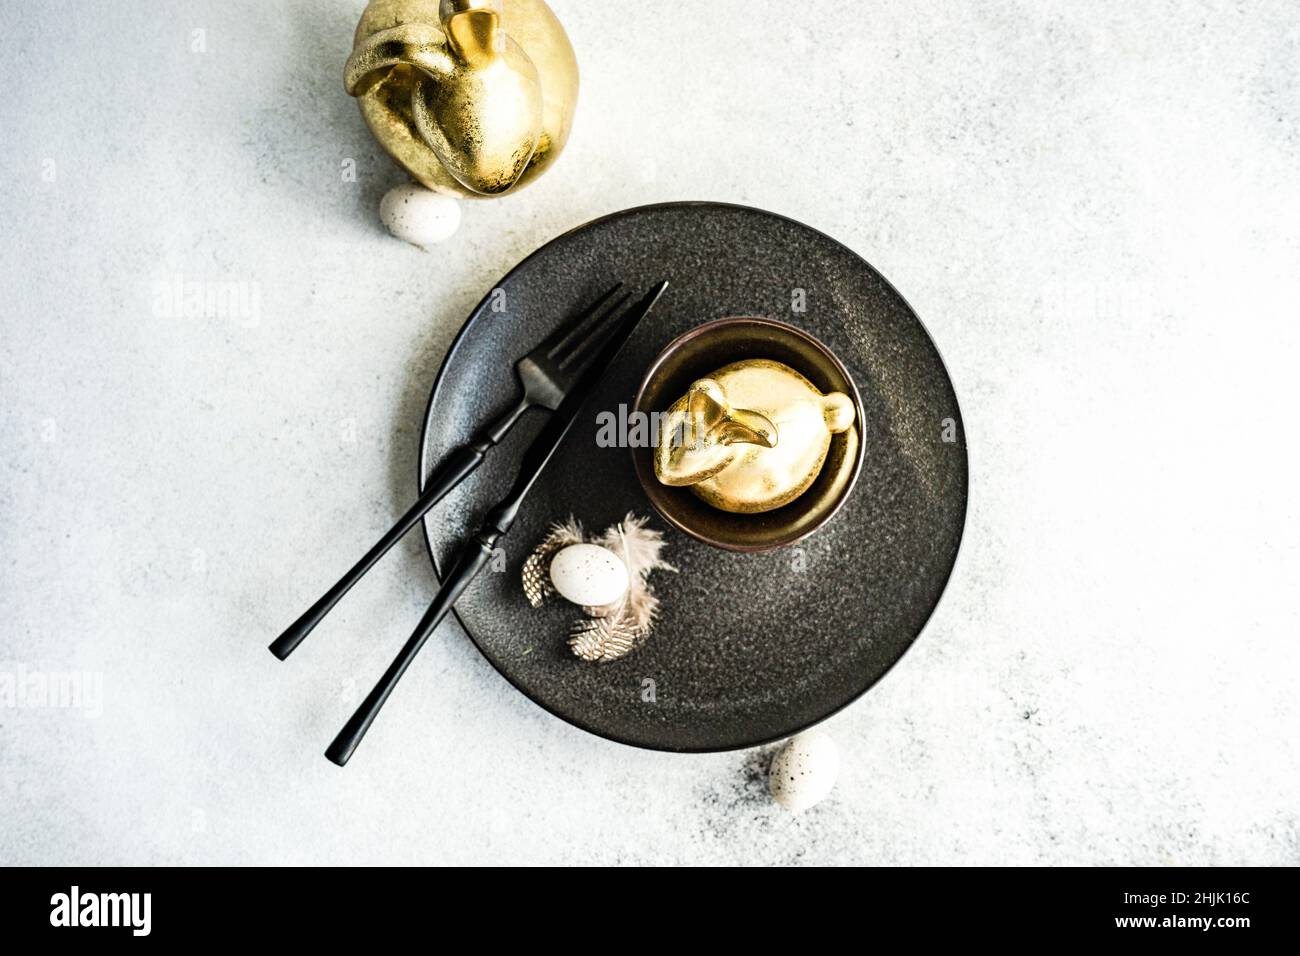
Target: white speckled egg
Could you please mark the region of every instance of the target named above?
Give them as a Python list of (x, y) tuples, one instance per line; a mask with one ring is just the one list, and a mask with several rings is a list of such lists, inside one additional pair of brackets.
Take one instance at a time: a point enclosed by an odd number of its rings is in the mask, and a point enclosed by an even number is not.
[(776, 801), (793, 812), (798, 813), (810, 808), (824, 799), (832, 790), (838, 776), (840, 765), (839, 749), (827, 734), (815, 730), (800, 734), (789, 741), (773, 760), (769, 772), (769, 789)]
[(623, 562), (608, 549), (592, 544), (579, 543), (562, 548), (552, 559), (549, 570), (551, 582), (559, 594), (576, 604), (586, 606), (601, 606), (609, 604), (622, 597), (629, 585), (628, 572)]
[(459, 203), (455, 200), (433, 192), (420, 185), (407, 183), (396, 187), (385, 194), (380, 203), (380, 219), (393, 236), (420, 247), (444, 241), (454, 235), (460, 224), (461, 215)]

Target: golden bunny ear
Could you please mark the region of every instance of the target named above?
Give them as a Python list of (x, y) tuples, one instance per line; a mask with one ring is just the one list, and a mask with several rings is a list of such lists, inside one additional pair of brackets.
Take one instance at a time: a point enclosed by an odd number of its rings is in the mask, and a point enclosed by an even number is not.
[(723, 446), (741, 443), (759, 445), (769, 448), (775, 447), (777, 443), (777, 435), (776, 426), (769, 419), (757, 412), (733, 408), (716, 428), (717, 439)]
[(713, 379), (699, 379), (691, 385), (688, 393), (687, 408), (691, 420), (702, 434), (706, 434), (723, 421), (729, 410), (729, 405), (721, 386)]
[(442, 0), (440, 7), (440, 19), (452, 49), (464, 62), (486, 61), (501, 51), (505, 36), (500, 31), (499, 3), (489, 0)]
[(690, 421), (696, 431), (693, 441), (698, 446), (743, 444), (757, 444), (768, 448), (775, 447), (777, 439), (776, 426), (766, 417), (755, 411), (732, 408), (720, 384), (712, 379), (700, 379), (693, 383), (688, 393), (687, 406)]
[(360, 43), (349, 57), (345, 66), (345, 89), (351, 96), (363, 96), (385, 79), (390, 69), (400, 65), (414, 67), (431, 76), (446, 77), (453, 71), (454, 64), (446, 49), (446, 37), (440, 26), (420, 23), (406, 23), (373, 34)]

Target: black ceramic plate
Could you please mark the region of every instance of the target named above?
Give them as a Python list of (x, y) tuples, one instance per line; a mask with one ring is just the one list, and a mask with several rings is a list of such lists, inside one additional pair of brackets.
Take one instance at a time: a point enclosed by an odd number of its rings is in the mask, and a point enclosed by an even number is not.
[[(965, 438), (954, 390), (933, 343), (907, 303), (879, 273), (845, 246), (800, 223), (756, 209), (708, 203), (677, 203), (632, 209), (606, 217), (557, 238), (518, 264), (472, 314), (448, 353), (430, 399), (422, 446), (421, 475), (484, 422), (516, 400), (513, 362), (547, 334), (565, 313), (620, 280), (636, 291), (664, 278), (672, 284), (620, 356), (534, 489), (505, 544), (505, 570), (483, 573), (457, 603), (456, 615), (481, 652), (510, 682), (550, 712), (592, 733), (637, 746), (676, 751), (710, 751), (752, 746), (792, 734), (842, 708), (872, 686), (903, 655), (931, 615), (950, 575), (962, 533), (968, 494)], [(631, 404), (646, 366), (671, 339), (701, 322), (736, 315), (767, 315), (805, 328), (836, 352), (854, 377), (863, 398), (865, 461), (850, 500), (828, 524), (802, 543), (749, 556), (717, 550), (666, 527), (654, 513), (637, 480), (628, 449), (598, 447), (596, 413)], [(652, 578), (662, 597), (662, 618), (645, 646), (606, 666), (580, 662), (565, 645), (566, 631), (577, 610), (558, 599), (535, 611), (521, 594), (520, 564), (551, 522), (575, 515), (587, 529), (602, 530), (631, 510), (667, 532), (667, 557), (681, 570)], [(452, 551), (509, 486), (516, 464), (547, 413), (533, 410), (475, 474), (426, 518), (427, 540), (440, 576)]]

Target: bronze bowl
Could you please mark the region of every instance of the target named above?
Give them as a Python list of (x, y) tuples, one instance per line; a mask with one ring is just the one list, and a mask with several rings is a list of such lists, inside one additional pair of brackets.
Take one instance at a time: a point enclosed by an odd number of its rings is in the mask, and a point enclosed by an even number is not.
[(745, 359), (766, 358), (781, 362), (801, 373), (823, 393), (838, 391), (851, 396), (856, 413), (853, 427), (832, 437), (827, 457), (814, 483), (800, 496), (776, 510), (755, 514), (723, 512), (705, 503), (686, 487), (670, 487), (659, 482), (654, 472), (653, 447), (639, 447), (632, 450), (637, 477), (655, 510), (671, 525), (702, 542), (733, 552), (757, 552), (783, 547), (806, 537), (830, 520), (850, 494), (862, 466), (864, 447), (859, 438), (863, 409), (860, 395), (847, 369), (827, 347), (807, 332), (787, 323), (760, 317), (727, 317), (702, 324), (672, 340), (649, 366), (632, 407), (646, 416), (665, 411), (696, 380), (729, 363)]

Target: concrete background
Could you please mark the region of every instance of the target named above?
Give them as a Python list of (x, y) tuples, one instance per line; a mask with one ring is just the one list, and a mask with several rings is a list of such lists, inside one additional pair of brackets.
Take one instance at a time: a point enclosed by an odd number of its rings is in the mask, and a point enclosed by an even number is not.
[[(549, 175), (515, 198), (467, 206), (460, 234), (428, 255), (387, 237), (376, 219), (379, 196), (403, 178), (370, 138), (339, 79), (360, 2), (10, 3), (0, 15), (3, 214), (0, 218), (0, 675), (99, 674), (103, 699), (68, 708), (0, 701), (0, 863), (760, 862), (1197, 864), (1300, 863), (1295, 392), (1300, 284), (1300, 15), (1292, 2), (712, 2), (675, 21), (661, 4), (556, 0), (584, 70), (577, 125), (566, 155)], [(766, 799), (759, 752), (687, 757), (641, 752), (582, 734), (524, 700), (453, 632), (432, 641), (407, 677), (396, 712), (342, 773), (320, 753), (425, 606), (435, 580), (414, 534), (324, 624), (310, 657), (277, 665), (264, 645), (409, 503), (414, 487), (420, 414), (443, 352), (469, 309), (506, 269), (552, 235), (620, 207), (671, 199), (714, 199), (763, 206), (826, 230), (868, 258), (907, 295), (937, 340), (963, 398), (974, 492), (963, 551), (947, 595), (919, 643), (873, 692), (826, 725), (844, 753), (844, 773), (830, 800), (796, 819)], [(185, 318), (158, 295), (174, 281), (243, 283), (248, 308), (230, 315)]]

